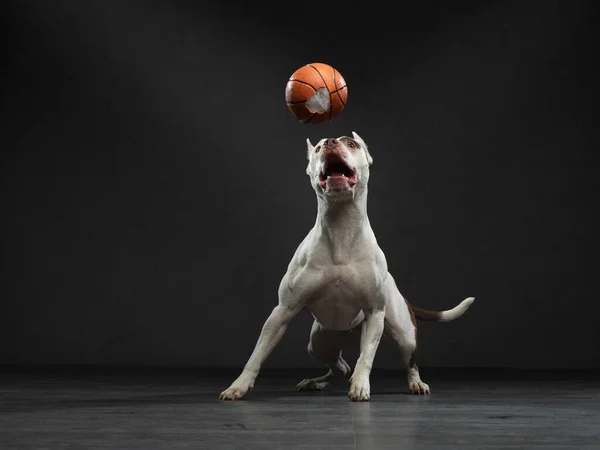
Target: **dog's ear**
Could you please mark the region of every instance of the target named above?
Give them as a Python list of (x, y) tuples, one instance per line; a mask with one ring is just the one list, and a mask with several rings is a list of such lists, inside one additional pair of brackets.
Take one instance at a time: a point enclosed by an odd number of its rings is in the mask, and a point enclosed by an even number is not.
[(308, 164), (306, 169), (306, 173), (310, 175), (310, 157), (314, 150), (314, 147), (310, 141), (310, 139), (308, 138), (306, 139), (307, 147), (307, 159), (309, 160), (309, 164)]
[(310, 159), (310, 154), (314, 151), (314, 147), (311, 143), (309, 138), (306, 139), (307, 147), (307, 158)]
[(352, 131), (353, 138), (358, 142), (359, 142), (365, 151), (368, 163), (370, 166), (373, 162), (373, 159), (369, 152), (367, 144), (365, 142), (356, 132)]

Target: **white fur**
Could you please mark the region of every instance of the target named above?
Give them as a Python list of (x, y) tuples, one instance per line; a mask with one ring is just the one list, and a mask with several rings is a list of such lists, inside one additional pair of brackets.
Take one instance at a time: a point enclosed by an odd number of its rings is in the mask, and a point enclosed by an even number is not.
[[(384, 328), (401, 350), (402, 359), (408, 366), (416, 347), (416, 335), (409, 308), (388, 269), (385, 255), (378, 245), (367, 215), (367, 199), (369, 168), (373, 160), (363, 139), (353, 132), (353, 137), (339, 137), (336, 141), (322, 139), (314, 147), (307, 138), (308, 165), (306, 170), (317, 198), (318, 210), (315, 225), (298, 247), (279, 286), (279, 302), (265, 323), (253, 352), (239, 377), (219, 396), (226, 401), (242, 398), (253, 386), (260, 367), (283, 335), (290, 321), (305, 306), (312, 314), (315, 321), (312, 328), (309, 352), (329, 367), (329, 372), (324, 376), (299, 382), (297, 389), (322, 389), (335, 377), (348, 376), (350, 368), (341, 356), (341, 346), (350, 329), (361, 327), (360, 354), (350, 380), (349, 399), (356, 401), (368, 400), (370, 396), (369, 378), (375, 355)], [(351, 187), (350, 178), (331, 177), (323, 189), (320, 176), (326, 165), (326, 160), (330, 154), (337, 154), (356, 175), (356, 184)], [(409, 389), (416, 393), (429, 393), (429, 387), (421, 381), (416, 365), (408, 370)], [(446, 320), (451, 320), (464, 312), (470, 304), (467, 299), (455, 308), (443, 313)]]
[(459, 317), (462, 316), (474, 301), (476, 299), (473, 297), (468, 297), (460, 303), (460, 304), (449, 310), (441, 311), (439, 321), (442, 322), (446, 322), (454, 320)]

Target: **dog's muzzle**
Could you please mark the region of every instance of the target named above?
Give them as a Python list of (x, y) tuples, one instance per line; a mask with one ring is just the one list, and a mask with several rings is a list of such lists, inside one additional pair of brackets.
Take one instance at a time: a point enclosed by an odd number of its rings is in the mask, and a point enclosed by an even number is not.
[(319, 176), (319, 183), (324, 190), (332, 190), (336, 191), (348, 189), (354, 187), (357, 182), (356, 170), (350, 167), (342, 155), (343, 147), (341, 143), (335, 139), (327, 139), (324, 143), (322, 157), (324, 160), (323, 168)]

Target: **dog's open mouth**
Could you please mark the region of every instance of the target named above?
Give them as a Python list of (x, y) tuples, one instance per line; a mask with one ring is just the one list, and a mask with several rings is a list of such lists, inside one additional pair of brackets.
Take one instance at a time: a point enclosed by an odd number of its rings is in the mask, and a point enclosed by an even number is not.
[(320, 173), (319, 177), (319, 181), (322, 188), (326, 189), (328, 182), (332, 184), (347, 183), (351, 188), (357, 183), (356, 175), (356, 171), (352, 169), (346, 164), (342, 158), (334, 154), (327, 156), (324, 167), (323, 172)]

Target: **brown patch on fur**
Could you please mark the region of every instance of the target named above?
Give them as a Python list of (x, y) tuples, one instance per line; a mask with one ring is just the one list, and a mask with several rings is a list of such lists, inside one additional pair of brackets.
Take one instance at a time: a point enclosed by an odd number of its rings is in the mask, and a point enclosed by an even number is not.
[(403, 297), (409, 311), (411, 321), (416, 328), (416, 319), (414, 311), (412, 306), (405, 297)]
[(428, 310), (424, 309), (411, 305), (405, 297), (403, 297), (406, 303), (410, 313), (412, 322), (416, 327), (416, 322), (415, 317), (421, 320), (430, 321), (439, 321), (441, 312), (439, 311)]
[(418, 308), (414, 306), (411, 305), (414, 314), (417, 318), (421, 320), (432, 321), (439, 321), (440, 319), (440, 311), (435, 311)]
[(415, 349), (411, 355), (408, 366), (410, 368), (414, 368), (418, 370), (416, 363), (416, 359), (415, 357), (418, 346), (417, 331), (417, 324), (416, 320), (415, 313), (412, 306), (405, 297), (403, 297), (407, 305), (409, 312), (411, 321), (414, 326)]
[(416, 363), (415, 354), (413, 351), (413, 354), (412, 354), (408, 364), (408, 368), (418, 370), (417, 364)]

